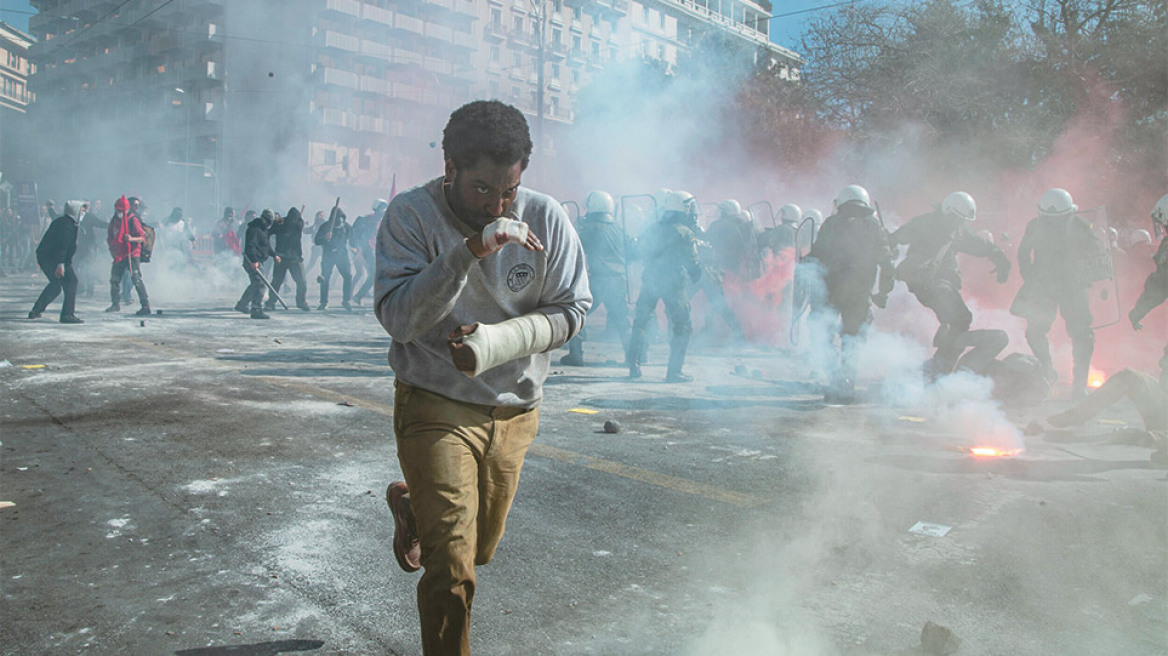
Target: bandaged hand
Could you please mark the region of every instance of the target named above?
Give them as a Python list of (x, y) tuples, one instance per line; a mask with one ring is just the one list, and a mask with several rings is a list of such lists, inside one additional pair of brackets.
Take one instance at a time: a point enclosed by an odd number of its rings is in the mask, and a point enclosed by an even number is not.
[(475, 377), (483, 372), (510, 361), (546, 351), (551, 348), (553, 337), (552, 325), (547, 316), (539, 311), (494, 324), (484, 324), (462, 325), (448, 336), (448, 345), (455, 367), (470, 377)]
[(538, 237), (531, 233), (527, 224), (510, 217), (500, 217), (482, 229), (478, 245), (468, 241), (468, 245), (478, 258), (496, 252), (508, 244), (518, 244), (529, 250), (543, 250), (543, 246)]

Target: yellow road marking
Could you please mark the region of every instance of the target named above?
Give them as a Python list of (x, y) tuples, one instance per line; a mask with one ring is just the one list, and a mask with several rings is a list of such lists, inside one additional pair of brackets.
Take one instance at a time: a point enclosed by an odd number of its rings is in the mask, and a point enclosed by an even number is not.
[[(637, 482), (652, 485), (741, 507), (754, 507), (768, 502), (763, 498), (723, 489), (695, 481), (656, 472), (535, 442), (529, 448), (529, 454), (608, 473)], [(291, 379), (274, 376), (255, 376), (254, 378), (276, 386), (335, 402), (347, 402), (357, 407), (392, 418), (394, 409), (391, 405), (368, 400)], [(155, 350), (189, 357), (194, 354), (132, 338), (133, 343)], [(223, 361), (212, 358), (219, 364)], [(241, 368), (223, 364), (235, 369)]]
[(573, 408), (568, 410), (568, 412), (586, 415), (594, 415), (599, 413), (599, 411), (583, 408)]

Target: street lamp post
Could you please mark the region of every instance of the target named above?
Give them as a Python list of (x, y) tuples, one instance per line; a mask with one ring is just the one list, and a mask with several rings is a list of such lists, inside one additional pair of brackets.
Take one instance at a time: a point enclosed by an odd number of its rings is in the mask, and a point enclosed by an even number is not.
[[(184, 162), (190, 162), (190, 122), (191, 118), (189, 105), (185, 96), (185, 91), (177, 86), (174, 90), (183, 96), (182, 102), (186, 115), (186, 127), (184, 145), (185, 154), (184, 157)], [(189, 210), (189, 172), (184, 169), (183, 173), (184, 183), (183, 206), (185, 210)]]

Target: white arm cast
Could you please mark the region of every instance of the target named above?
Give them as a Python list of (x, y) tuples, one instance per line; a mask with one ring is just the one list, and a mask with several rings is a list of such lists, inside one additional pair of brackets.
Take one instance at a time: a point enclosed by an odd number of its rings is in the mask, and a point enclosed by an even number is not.
[(476, 330), (464, 338), (464, 344), (472, 350), (475, 356), (476, 368), (471, 372), (464, 372), (470, 377), (474, 377), (489, 369), (518, 358), (544, 352), (550, 348), (553, 342), (553, 330), (549, 318), (543, 312), (535, 312), (494, 324), (479, 324)]

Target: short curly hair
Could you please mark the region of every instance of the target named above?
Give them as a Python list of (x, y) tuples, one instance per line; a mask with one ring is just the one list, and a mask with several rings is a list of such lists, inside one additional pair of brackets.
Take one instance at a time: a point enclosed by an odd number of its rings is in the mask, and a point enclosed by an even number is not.
[(519, 162), (524, 171), (528, 166), (533, 147), (527, 122), (521, 111), (512, 106), (496, 100), (478, 100), (464, 105), (453, 112), (444, 130), (442, 146), (445, 158), (453, 161), (456, 168), (463, 169), (475, 166), (483, 157), (497, 164), (509, 165)]

